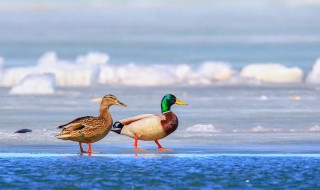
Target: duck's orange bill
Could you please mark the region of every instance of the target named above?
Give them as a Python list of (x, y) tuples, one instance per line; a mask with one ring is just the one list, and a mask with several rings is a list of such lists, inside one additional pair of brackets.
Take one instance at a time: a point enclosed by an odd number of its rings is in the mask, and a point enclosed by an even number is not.
[(188, 104), (178, 99), (177, 98), (175, 104), (182, 105), (188, 105)]

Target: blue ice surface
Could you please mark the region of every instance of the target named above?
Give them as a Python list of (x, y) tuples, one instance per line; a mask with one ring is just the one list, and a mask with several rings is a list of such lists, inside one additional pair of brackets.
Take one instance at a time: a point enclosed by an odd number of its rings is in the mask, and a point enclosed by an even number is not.
[(65, 146), (66, 151), (59, 151), (59, 147), (50, 149), (46, 146), (47, 151), (43, 151), (44, 147), (34, 147), (21, 152), (0, 152), (0, 183), (1, 189), (40, 189), (44, 188), (49, 189), (316, 189), (320, 188), (319, 182), (320, 178), (320, 153), (306, 153), (302, 151), (298, 153), (277, 152), (273, 151), (264, 152), (254, 151), (249, 152), (229, 151), (213, 152), (217, 149), (209, 151), (204, 147), (178, 148), (174, 151), (162, 152), (151, 150), (144, 152), (136, 152), (132, 148), (114, 147), (101, 154), (79, 154), (74, 146)]
[(320, 158), (320, 154), (196, 154), (100, 154), (89, 156), (85, 155), (44, 153), (39, 154), (29, 153), (2, 153), (0, 157), (1, 166), (0, 183), (2, 189), (40, 189), (44, 188), (49, 189), (294, 189), (315, 189), (319, 188)]

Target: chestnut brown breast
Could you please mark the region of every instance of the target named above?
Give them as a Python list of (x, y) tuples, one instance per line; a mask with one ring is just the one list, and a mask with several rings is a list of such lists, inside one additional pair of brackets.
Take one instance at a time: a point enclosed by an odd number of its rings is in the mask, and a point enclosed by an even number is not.
[(163, 128), (166, 134), (168, 135), (175, 131), (177, 129), (178, 125), (178, 119), (176, 115), (171, 111), (163, 113), (163, 119), (161, 121), (161, 125)]

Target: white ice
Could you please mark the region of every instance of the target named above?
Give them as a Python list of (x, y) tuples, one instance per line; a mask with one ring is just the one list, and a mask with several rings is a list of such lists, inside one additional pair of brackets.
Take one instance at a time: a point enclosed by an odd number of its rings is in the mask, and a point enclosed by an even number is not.
[(187, 128), (186, 131), (189, 132), (201, 132), (205, 133), (209, 132), (212, 133), (220, 132), (220, 130), (216, 129), (215, 126), (214, 126), (211, 124), (198, 124)]
[(3, 70), (4, 59), (1, 57), (0, 58), (0, 82), (2, 80)]
[(38, 64), (34, 66), (9, 68), (4, 70), (3, 78), (1, 84), (3, 86), (13, 86), (17, 84), (24, 78), (29, 75), (34, 74), (38, 74), (51, 73), (55, 76), (58, 86), (89, 86), (96, 83), (98, 81), (99, 71), (99, 67), (101, 64), (105, 64), (108, 59), (107, 55), (101, 54), (94, 54), (90, 53), (86, 56), (80, 56), (77, 60), (77, 62), (70, 62), (58, 59), (57, 55), (53, 52), (48, 52), (41, 57), (38, 61)]
[(303, 71), (299, 68), (296, 67), (290, 68), (280, 64), (250, 64), (242, 69), (240, 76), (246, 78), (251, 78), (263, 81), (263, 82), (280, 83), (301, 83), (303, 80)]
[(10, 90), (9, 94), (14, 95), (39, 95), (54, 94), (56, 90), (55, 80), (55, 76), (52, 74), (32, 74), (27, 76), (23, 79), (16, 85)]
[(257, 126), (251, 129), (250, 131), (253, 132), (278, 132), (282, 130), (273, 128), (268, 128), (258, 125), (260, 126)]
[(316, 60), (315, 64), (314, 64), (312, 69), (308, 74), (305, 80), (307, 82), (305, 83), (316, 84), (320, 84), (320, 58)]
[[(179, 84), (194, 85), (227, 84), (239, 85), (246, 84), (260, 85), (262, 83), (303, 83), (304, 73), (300, 68), (294, 67), (290, 68), (280, 64), (250, 64), (244, 67), (240, 72), (233, 69), (230, 63), (223, 62), (207, 61), (194, 66), (185, 64), (150, 64), (152, 65), (132, 63), (115, 65), (116, 64), (108, 64), (109, 57), (106, 53), (90, 52), (85, 55), (80, 55), (73, 61), (68, 61), (59, 59), (55, 52), (48, 52), (38, 59), (37, 64), (33, 66), (6, 68), (2, 68), (3, 59), (0, 57), (0, 86), (11, 87), (18, 84), (21, 80), (29, 75), (36, 74), (52, 73), (55, 77), (57, 86), (92, 86), (96, 84), (106, 84), (132, 86), (166, 86)], [(311, 71), (306, 78), (306, 83), (320, 83), (320, 61), (318, 60)]]

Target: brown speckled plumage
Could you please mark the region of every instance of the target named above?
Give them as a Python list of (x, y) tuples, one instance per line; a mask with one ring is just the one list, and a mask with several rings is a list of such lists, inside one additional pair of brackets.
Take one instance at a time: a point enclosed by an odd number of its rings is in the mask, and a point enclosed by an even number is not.
[(109, 107), (112, 105), (117, 105), (126, 106), (117, 100), (115, 96), (111, 95), (107, 95), (102, 99), (100, 107), (99, 116), (95, 117), (90, 116), (82, 117), (76, 119), (64, 125), (59, 126), (58, 128), (62, 128), (61, 134), (55, 136), (60, 139), (67, 140), (75, 141), (81, 143), (91, 143), (96, 142), (100, 140), (106, 136), (109, 132), (113, 123), (112, 118), (109, 111)]
[(90, 116), (79, 118), (75, 120), (64, 126), (62, 132), (56, 137), (65, 140), (69, 140), (78, 142), (87, 143), (90, 141), (91, 143), (99, 141), (107, 135), (111, 128), (112, 123), (112, 119), (110, 114), (108, 110), (107, 110), (103, 113), (104, 117), (99, 116), (97, 117), (92, 117)]

